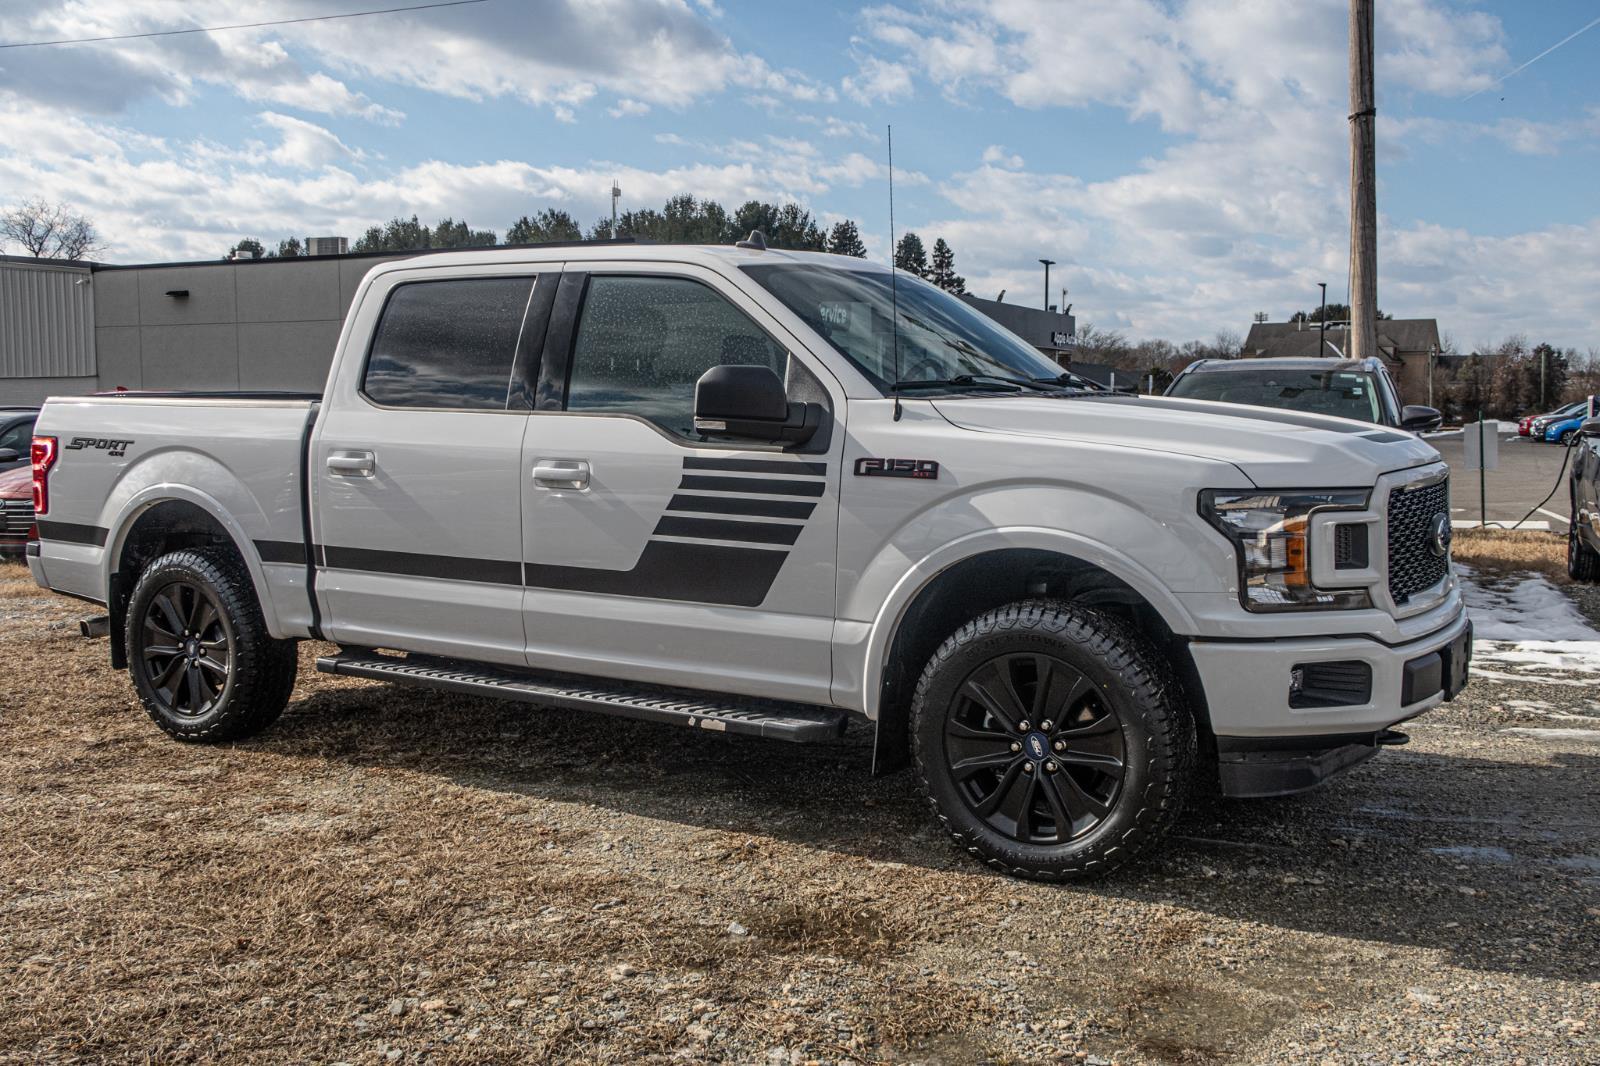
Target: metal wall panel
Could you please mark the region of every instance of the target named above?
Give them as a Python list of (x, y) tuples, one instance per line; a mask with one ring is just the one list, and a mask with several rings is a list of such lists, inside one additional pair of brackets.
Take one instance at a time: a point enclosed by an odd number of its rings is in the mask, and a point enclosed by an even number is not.
[(93, 286), (89, 269), (59, 265), (0, 263), (0, 378), (90, 377), (97, 373), (94, 342)]

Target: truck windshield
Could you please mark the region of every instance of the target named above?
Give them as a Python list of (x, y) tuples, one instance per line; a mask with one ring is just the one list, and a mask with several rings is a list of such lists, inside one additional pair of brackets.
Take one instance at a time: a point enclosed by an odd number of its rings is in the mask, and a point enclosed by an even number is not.
[[(1063, 370), (1027, 343), (959, 299), (911, 275), (899, 273), (892, 288), (890, 272), (791, 263), (748, 265), (742, 269), (825, 339), (853, 365), (886, 392), (895, 382), (947, 382), (954, 392), (963, 387), (955, 382), (999, 378), (1027, 381), (1056, 380)], [(899, 374), (895, 372), (895, 346), (898, 350)], [(898, 340), (894, 333), (898, 312)]]
[(1225, 371), (1192, 373), (1181, 376), (1168, 391), (1169, 396), (1263, 406), (1336, 416), (1374, 423), (1380, 422), (1377, 389), (1369, 374), (1357, 372), (1270, 369), (1253, 370), (1231, 368)]

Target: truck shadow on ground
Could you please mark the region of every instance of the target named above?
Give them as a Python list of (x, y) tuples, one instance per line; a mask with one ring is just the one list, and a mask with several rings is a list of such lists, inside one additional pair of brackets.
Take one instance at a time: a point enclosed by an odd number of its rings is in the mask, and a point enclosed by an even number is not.
[[(1025, 891), (1082, 893), (1184, 907), (1223, 918), (1351, 939), (1433, 949), (1469, 969), (1585, 981), (1600, 976), (1594, 945), (1600, 884), (1600, 757), (1567, 752), (1535, 765), (1399, 750), (1390, 751), (1318, 792), (1290, 799), (1246, 802), (1206, 799), (1192, 805), (1166, 848), (1133, 869), (1085, 886), (1026, 886)], [(296, 701), (273, 731), (246, 745), (261, 751), (437, 775), (462, 787), (569, 803), (720, 832), (744, 833), (949, 876), (992, 876), (953, 847), (934, 823), (911, 772), (870, 777), (871, 731), (857, 724), (837, 743), (799, 746), (401, 688), (343, 686)]]

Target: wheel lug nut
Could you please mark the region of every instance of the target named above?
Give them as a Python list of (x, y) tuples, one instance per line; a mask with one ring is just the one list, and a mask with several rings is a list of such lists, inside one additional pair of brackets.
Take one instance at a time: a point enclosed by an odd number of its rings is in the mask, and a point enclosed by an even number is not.
[(1040, 731), (1049, 732), (1053, 727), (1053, 722), (1049, 720), (1045, 720), (1040, 725)]
[(1020, 742), (1013, 741), (1010, 745), (1010, 750), (1014, 753), (1022, 751)]
[(1047, 772), (1054, 773), (1058, 768), (1057, 764), (1053, 761), (1049, 761), (1045, 763), (1045, 769)]
[(1066, 750), (1066, 743), (1058, 739), (1053, 745), (1053, 750), (1060, 752)]
[(1030, 730), (1030, 723), (1025, 720), (1018, 723), (1018, 730), (1022, 732), (1026, 732)]
[(1022, 768), (1024, 773), (1032, 773), (1034, 770), (1034, 764), (1030, 762), (1025, 762)]

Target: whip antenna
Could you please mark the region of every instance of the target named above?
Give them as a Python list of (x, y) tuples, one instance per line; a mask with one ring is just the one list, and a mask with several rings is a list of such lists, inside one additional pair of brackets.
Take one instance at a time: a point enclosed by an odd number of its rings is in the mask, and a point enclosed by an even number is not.
[(894, 398), (893, 421), (900, 421), (902, 414), (900, 395), (900, 355), (898, 345), (898, 311), (896, 258), (897, 252), (895, 244), (893, 164), (892, 147), (892, 124), (887, 126), (888, 181), (889, 206), (892, 319), (893, 370), (894, 381), (891, 390)]

